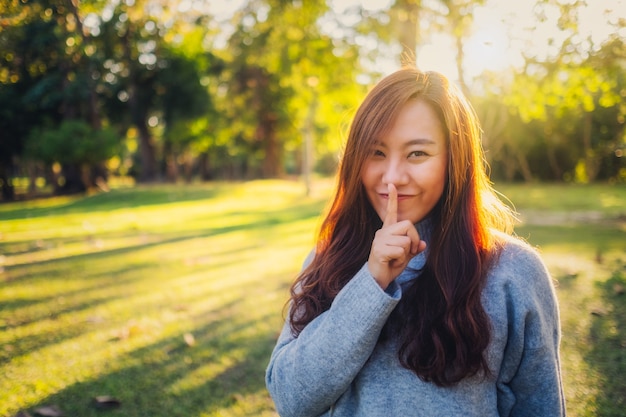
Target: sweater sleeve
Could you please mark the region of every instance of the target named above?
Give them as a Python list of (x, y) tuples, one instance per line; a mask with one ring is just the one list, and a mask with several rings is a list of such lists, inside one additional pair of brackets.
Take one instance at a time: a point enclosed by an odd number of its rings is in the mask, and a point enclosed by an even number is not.
[(517, 261), (513, 273), (517, 275), (507, 285), (506, 298), (509, 332), (502, 366), (498, 380), (499, 404), (500, 415), (516, 417), (546, 415), (557, 417), (565, 416), (565, 405), (561, 377), (559, 352), (560, 336), (560, 323), (557, 299), (550, 275), (537, 253), (529, 247), (518, 246), (511, 257)]
[(400, 287), (394, 282), (384, 291), (380, 288), (365, 264), (350, 282), (341, 290), (334, 300), (329, 310), (317, 317), (304, 328), (297, 338), (292, 335), (288, 321), (284, 326), (270, 359), (266, 374), (266, 384), (279, 414), (284, 417), (295, 416), (317, 416), (328, 410), (331, 406), (348, 388), (371, 354), (377, 342), (381, 330), (391, 312), (398, 303), (401, 293)]

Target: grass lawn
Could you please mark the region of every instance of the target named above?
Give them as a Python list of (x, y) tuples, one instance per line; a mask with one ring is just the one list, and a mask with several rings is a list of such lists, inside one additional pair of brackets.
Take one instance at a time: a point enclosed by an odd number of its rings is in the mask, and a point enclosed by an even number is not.
[[(108, 193), (79, 197), (50, 198), (0, 205), (0, 416), (13, 416), (23, 409), (33, 415), (39, 407), (56, 406), (67, 416), (102, 416), (93, 398), (112, 395), (121, 405), (106, 412), (106, 416), (277, 416), (264, 386), (264, 370), (280, 326), (288, 288), (310, 248), (331, 185), (328, 181), (317, 183), (312, 196), (305, 198), (303, 185), (286, 181), (258, 181), (243, 183), (214, 183), (185, 186), (163, 185), (116, 189)], [(523, 222), (516, 231), (539, 249), (557, 281), (563, 327), (562, 363), (569, 416), (623, 416), (626, 408), (626, 270), (626, 186), (497, 185), (519, 209)]]

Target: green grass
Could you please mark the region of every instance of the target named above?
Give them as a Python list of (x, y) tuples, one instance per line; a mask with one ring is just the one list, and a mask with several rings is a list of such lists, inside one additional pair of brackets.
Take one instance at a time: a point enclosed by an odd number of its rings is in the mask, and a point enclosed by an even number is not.
[(496, 184), (497, 190), (509, 198), (518, 210), (526, 210), (556, 212), (566, 212), (570, 211), (581, 212), (597, 212), (610, 217), (621, 215), (626, 215), (626, 185), (617, 185), (601, 184), (585, 185), (550, 183), (552, 184)]
[[(311, 245), (330, 187), (330, 181), (316, 184), (314, 196), (305, 197), (303, 185), (286, 181), (258, 181), (246, 183), (216, 183), (185, 186), (164, 185), (117, 189), (108, 193), (79, 197), (50, 198), (0, 205), (0, 416), (12, 416), (22, 409), (31, 411), (41, 406), (55, 404), (68, 416), (102, 416), (92, 403), (93, 397), (110, 394), (121, 401), (121, 407), (105, 414), (115, 416), (276, 416), (262, 376), (280, 326), (288, 289)], [(516, 232), (539, 248), (557, 282), (563, 328), (562, 361), (569, 416), (623, 416), (626, 396), (626, 295), (619, 290), (626, 286), (626, 186), (497, 185), (512, 200), (524, 220)]]
[(125, 416), (212, 416), (275, 415), (264, 387), (263, 372), (282, 321), (282, 311), (289, 285), (312, 244), (319, 214), (325, 204), (326, 194), (305, 198), (303, 187), (289, 182), (270, 181), (249, 183), (140, 187), (80, 198), (55, 198), (0, 205), (0, 280), (0, 416), (55, 403), (69, 416), (99, 416), (91, 401), (94, 396), (111, 395), (120, 400), (123, 406), (109, 415)]
[(562, 364), (565, 392), (569, 416), (578, 417), (586, 416), (623, 417), (626, 409), (626, 297), (626, 285), (626, 187), (622, 185), (512, 185), (497, 185), (498, 190), (510, 198), (524, 222), (516, 228), (517, 234), (538, 247), (556, 282), (561, 311), (562, 333)]

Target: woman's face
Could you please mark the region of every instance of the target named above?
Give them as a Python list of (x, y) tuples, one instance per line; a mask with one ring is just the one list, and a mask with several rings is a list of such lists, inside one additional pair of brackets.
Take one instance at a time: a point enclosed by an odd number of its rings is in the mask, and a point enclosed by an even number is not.
[(443, 128), (436, 114), (428, 104), (420, 100), (411, 100), (400, 111), (395, 122), (388, 133), (375, 142), (362, 168), (361, 177), (368, 199), (381, 219), (385, 219), (388, 201), (388, 184), (392, 183), (396, 187), (398, 194), (398, 221), (409, 220), (414, 224), (424, 219), (437, 203), (442, 195), (447, 178), (447, 166), (448, 154), (446, 140)]

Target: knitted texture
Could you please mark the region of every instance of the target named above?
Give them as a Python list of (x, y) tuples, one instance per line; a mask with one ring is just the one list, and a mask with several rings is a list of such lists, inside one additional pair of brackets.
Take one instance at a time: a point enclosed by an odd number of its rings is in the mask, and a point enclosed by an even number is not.
[[(442, 387), (423, 381), (399, 364), (397, 341), (393, 339), (380, 342), (379, 335), (389, 316), (402, 297), (403, 287), (412, 279), (419, 279), (414, 272), (423, 266), (426, 254), (422, 253), (413, 258), (404, 272), (384, 292), (377, 284), (365, 264), (339, 293), (328, 310), (309, 323), (296, 339), (286, 322), (273, 351), (266, 373), (266, 384), (281, 417), (336, 416), (354, 417), (413, 416), (483, 417), (496, 416), (565, 416), (565, 410), (560, 372), (559, 353), (560, 332), (558, 307), (551, 277), (536, 251), (516, 238), (502, 236), (506, 243), (499, 257), (490, 270), (482, 296), (483, 305), (491, 321), (492, 338), (485, 353), (491, 373), (489, 377), (479, 375), (467, 378), (452, 387)], [(427, 231), (418, 225), (423, 239)]]

